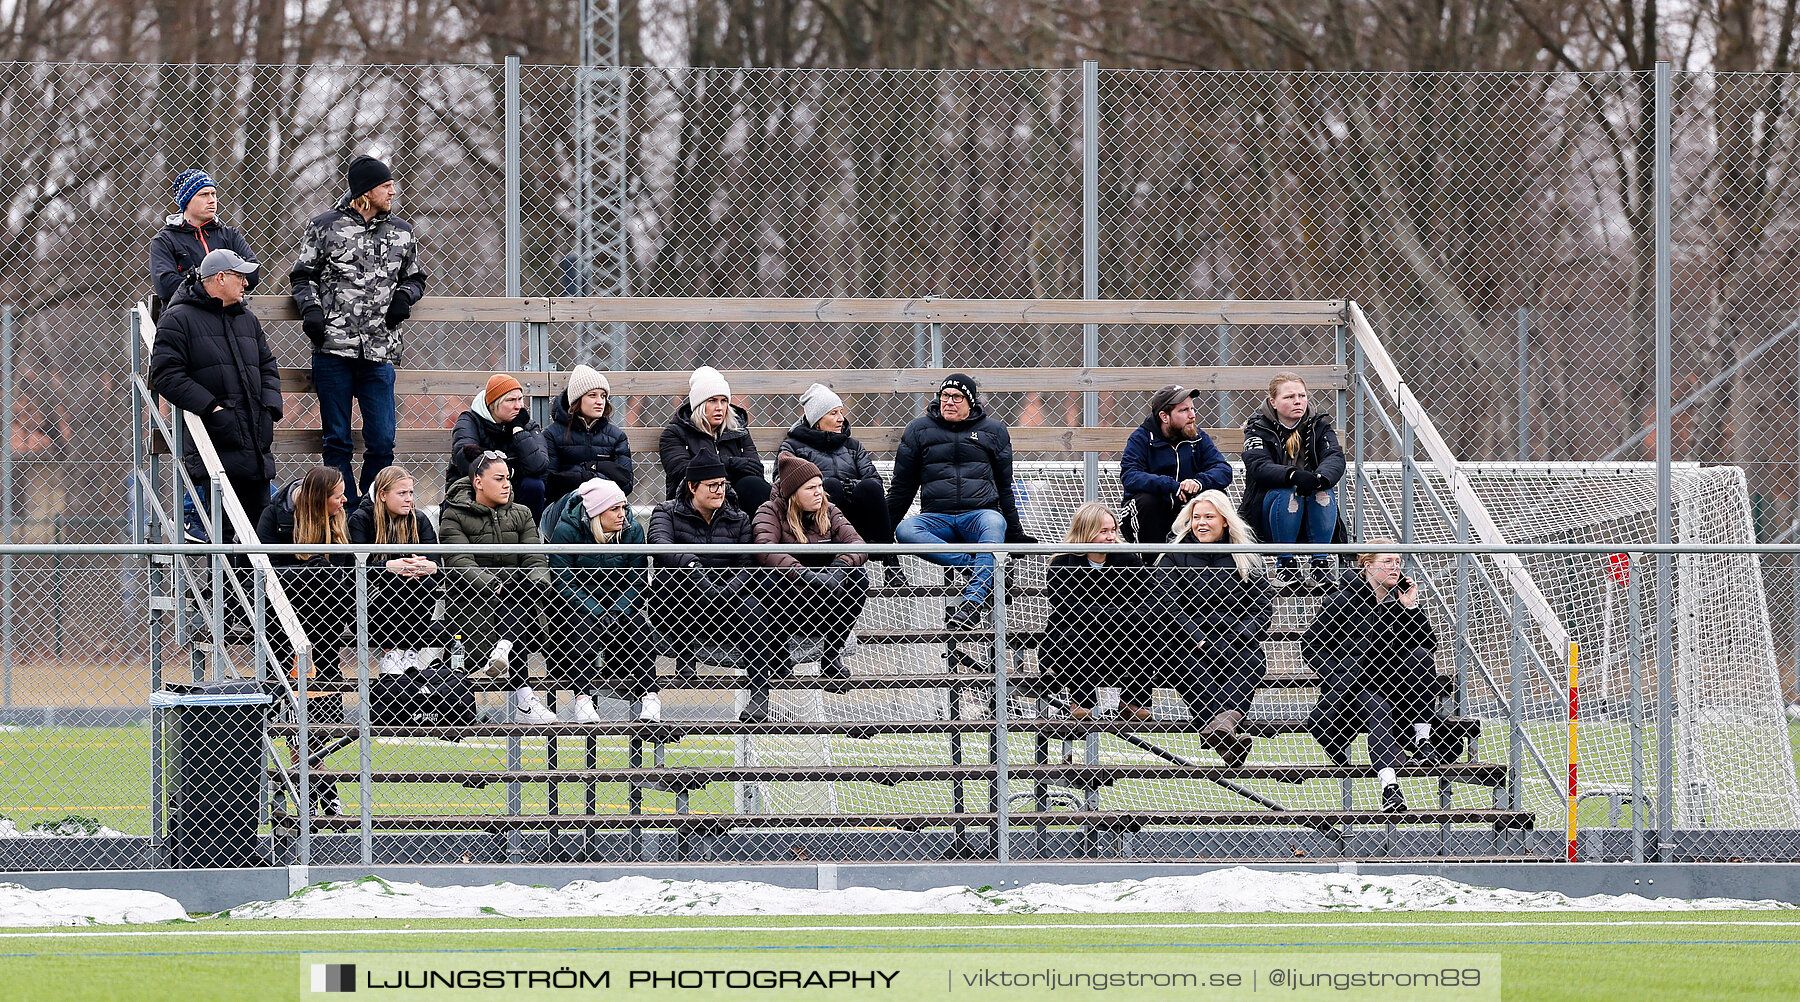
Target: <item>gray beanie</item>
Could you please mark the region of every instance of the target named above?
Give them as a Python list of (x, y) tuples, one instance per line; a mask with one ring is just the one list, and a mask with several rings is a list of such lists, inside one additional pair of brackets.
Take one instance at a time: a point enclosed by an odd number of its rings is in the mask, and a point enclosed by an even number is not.
[(809, 426), (816, 426), (819, 420), (833, 409), (843, 406), (843, 400), (824, 384), (815, 382), (808, 387), (801, 396), (800, 401), (805, 423)]

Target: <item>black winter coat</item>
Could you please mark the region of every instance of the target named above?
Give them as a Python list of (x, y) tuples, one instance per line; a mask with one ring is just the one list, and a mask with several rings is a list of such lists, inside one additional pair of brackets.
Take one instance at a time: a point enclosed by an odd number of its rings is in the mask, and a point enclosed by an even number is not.
[[(1261, 409), (1246, 422), (1242, 457), (1245, 468), (1245, 485), (1239, 507), (1240, 512), (1261, 540), (1270, 538), (1262, 507), (1268, 491), (1292, 487), (1291, 474), (1295, 469), (1316, 472), (1328, 487), (1335, 487), (1343, 478), (1346, 468), (1345, 457), (1334, 431), (1330, 413), (1316, 407), (1308, 411), (1296, 428), (1302, 438), (1299, 457), (1288, 457), (1285, 444), (1289, 432), (1283, 428), (1266, 400)], [(1344, 542), (1346, 538), (1341, 517), (1332, 542)]]
[(1177, 540), (1192, 549), (1162, 554), (1157, 565), (1157, 599), (1160, 609), (1170, 617), (1178, 640), (1203, 643), (1202, 650), (1215, 647), (1244, 649), (1258, 647), (1267, 634), (1273, 615), (1273, 591), (1266, 575), (1259, 570), (1246, 579), (1239, 572), (1232, 554), (1198, 543), (1190, 532)]
[[(648, 543), (662, 545), (748, 544), (753, 542), (752, 517), (727, 499), (709, 523), (694, 507), (689, 497), (684, 496), (661, 503), (653, 509), (648, 536)], [(704, 568), (743, 568), (753, 564), (750, 554), (706, 554), (678, 553), (654, 555), (654, 562), (657, 567), (682, 568), (697, 565)]]
[(973, 404), (969, 418), (952, 424), (941, 417), (937, 401), (927, 405), (926, 414), (908, 424), (898, 446), (888, 497), (889, 516), (897, 526), (918, 494), (923, 513), (958, 514), (985, 509), (998, 511), (1005, 517), (1009, 536), (1023, 533), (1013, 491), (1013, 457), (1009, 431), (1001, 421), (987, 417), (981, 404)]
[(1435, 631), (1423, 609), (1408, 609), (1393, 598), (1377, 604), (1373, 588), (1362, 573), (1351, 574), (1343, 588), (1325, 600), (1302, 638), (1301, 651), (1305, 664), (1320, 675), (1320, 699), (1307, 718), (1307, 728), (1326, 749), (1343, 749), (1367, 723), (1358, 708), (1358, 695), (1367, 689), (1384, 697), (1395, 710), (1394, 726), (1398, 740), (1406, 741), (1405, 725), (1434, 718), (1434, 705), (1447, 689), (1429, 653), (1435, 651)]
[(510, 422), (503, 426), (490, 418), (479, 393), (472, 407), (460, 415), (453, 428), (446, 485), (469, 476), (469, 459), (465, 457), (465, 447), (472, 445), (482, 451), (497, 450), (507, 453), (511, 475), (516, 479), (523, 477), (543, 479), (550, 470), (548, 446), (543, 431), (530, 416), (528, 407), (522, 407)]
[[(197, 229), (180, 214), (171, 214), (151, 241), (149, 247), (149, 268), (154, 291), (166, 304), (172, 301), (181, 284), (199, 265), (207, 253), (216, 249), (231, 249), (248, 262), (257, 263), (257, 258), (237, 229), (222, 225), (216, 218)], [(247, 275), (246, 295), (257, 287), (262, 272), (261, 267)]]
[[(181, 409), (200, 416), (230, 478), (271, 480), (276, 475), (272, 447), (274, 425), (284, 413), (277, 362), (257, 318), (239, 303), (227, 308), (220, 300), (205, 293), (195, 278), (182, 283), (173, 302), (162, 312), (151, 359), (151, 383), (157, 392)], [(185, 465), (190, 476), (203, 484), (207, 476), (196, 452), (188, 454)]]
[(1049, 606), (1041, 657), (1049, 673), (1060, 676), (1081, 673), (1084, 668), (1138, 666), (1150, 657), (1154, 640), (1147, 623), (1150, 616), (1150, 574), (1141, 557), (1134, 554), (1109, 554), (1105, 566), (1091, 566), (1086, 554), (1060, 554), (1050, 560), (1046, 573), (1046, 590)]
[[(836, 495), (847, 491), (860, 481), (872, 478), (879, 480), (879, 474), (867, 451), (852, 434), (848, 425), (840, 432), (826, 432), (803, 422), (792, 427), (780, 448), (781, 452), (793, 454), (818, 466), (827, 483), (827, 492)], [(839, 488), (833, 489), (830, 483), (833, 479), (839, 482)]]
[(628, 495), (633, 489), (633, 461), (628, 437), (624, 429), (612, 421), (613, 406), (609, 399), (605, 415), (596, 421), (573, 415), (565, 391), (557, 396), (552, 406), (552, 423), (545, 433), (551, 474), (564, 474), (582, 480), (595, 476), (604, 477), (616, 484)]
[(715, 438), (706, 434), (694, 424), (691, 404), (683, 403), (663, 429), (659, 441), (659, 455), (664, 470), (666, 496), (671, 499), (680, 497), (688, 464), (701, 455), (716, 454), (726, 467), (727, 479), (733, 483), (748, 478), (765, 476), (759, 452), (748, 430), (748, 416), (745, 409), (731, 404), (730, 411), (735, 416), (737, 428), (727, 427)]

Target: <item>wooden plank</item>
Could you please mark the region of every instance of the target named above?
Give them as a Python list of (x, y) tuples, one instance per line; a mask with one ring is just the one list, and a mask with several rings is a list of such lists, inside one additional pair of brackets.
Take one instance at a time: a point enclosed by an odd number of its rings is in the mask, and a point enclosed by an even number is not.
[[(424, 321), (799, 323), (1104, 324), (1211, 325), (1217, 324), (1336, 325), (1344, 322), (1344, 301), (1233, 300), (1229, 301), (1171, 300), (976, 299), (623, 297), (539, 298), (426, 296), (413, 306), (412, 319)], [(250, 296), (250, 309), (263, 320), (299, 319), (290, 295)]]
[[(724, 373), (738, 396), (779, 395), (797, 396), (815, 381), (827, 384), (840, 394), (932, 392), (950, 372), (960, 371), (973, 376), (984, 392), (1069, 392), (1100, 391), (1149, 393), (1172, 382), (1206, 391), (1263, 391), (1277, 372), (1295, 371), (1315, 390), (1340, 390), (1348, 385), (1345, 370), (1333, 365), (1307, 366), (1207, 366), (1173, 367), (1147, 366), (978, 368), (959, 370), (942, 368), (749, 370), (728, 370)], [(435, 370), (402, 368), (395, 370), (397, 395), (448, 395), (467, 399), (484, 386), (492, 373), (484, 370)], [(691, 373), (684, 371), (634, 371), (608, 374), (616, 396), (686, 396)], [(567, 373), (512, 372), (532, 397), (560, 395), (566, 385)], [(313, 389), (310, 368), (286, 367), (280, 369), (284, 393), (312, 393)]]
[[(1087, 429), (1051, 428), (1012, 428), (1013, 447), (1017, 452), (1080, 453), (1086, 452), (1113, 453), (1120, 452), (1133, 428), (1111, 427)], [(451, 429), (402, 428), (396, 431), (397, 454), (448, 453)], [(320, 431), (308, 428), (277, 428), (274, 449), (278, 455), (299, 455), (318, 454), (323, 443)], [(896, 450), (903, 427), (886, 426), (855, 430), (858, 438), (871, 453), (892, 453)], [(627, 428), (627, 435), (635, 454), (655, 454), (661, 434), (661, 428)], [(772, 457), (788, 433), (786, 427), (762, 426), (749, 429), (762, 451)], [(1219, 449), (1229, 454), (1242, 451), (1242, 429), (1207, 429)], [(361, 435), (356, 433), (355, 448), (361, 449)], [(165, 451), (158, 439), (156, 447), (159, 454)]]
[[(413, 320), (447, 322), (551, 322), (550, 300), (542, 297), (458, 297), (426, 296), (414, 305), (411, 316)], [(248, 297), (246, 305), (262, 321), (298, 320), (300, 315), (289, 295), (260, 295)]]

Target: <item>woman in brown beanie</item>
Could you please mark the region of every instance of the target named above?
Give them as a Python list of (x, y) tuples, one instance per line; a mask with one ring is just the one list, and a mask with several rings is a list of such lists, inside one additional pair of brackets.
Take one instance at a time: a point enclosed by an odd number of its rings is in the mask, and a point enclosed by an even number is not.
[(756, 511), (753, 524), (753, 541), (768, 548), (758, 552), (755, 559), (767, 569), (768, 610), (778, 635), (821, 637), (820, 674), (832, 678), (848, 678), (842, 659), (843, 648), (867, 600), (866, 553), (798, 554), (783, 552), (781, 547), (797, 544), (861, 545), (864, 541), (843, 513), (827, 499), (820, 467), (789, 452), (778, 456), (773, 496)]

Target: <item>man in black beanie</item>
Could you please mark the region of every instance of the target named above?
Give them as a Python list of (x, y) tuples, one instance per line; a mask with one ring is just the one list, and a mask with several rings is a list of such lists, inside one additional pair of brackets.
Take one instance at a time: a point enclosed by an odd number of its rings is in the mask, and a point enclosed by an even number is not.
[[(1009, 430), (1002, 422), (986, 415), (973, 377), (956, 372), (942, 379), (936, 400), (905, 429), (897, 450), (887, 505), (898, 543), (1029, 543), (1037, 541), (1024, 532), (1013, 492), (1013, 461)], [(947, 624), (954, 630), (978, 627), (992, 590), (993, 554), (944, 553), (927, 556), (930, 561), (950, 566), (972, 566), (971, 578)], [(920, 496), (920, 513), (904, 517), (916, 494)]]
[[(323, 432), (321, 462), (342, 471), (352, 508), (380, 470), (392, 464), (395, 432), (394, 363), (400, 359), (402, 339), (398, 329), (425, 291), (427, 276), (418, 266), (416, 241), (410, 224), (391, 214), (397, 189), (388, 165), (370, 156), (358, 156), (347, 166), (347, 192), (333, 209), (310, 220), (300, 254), (290, 273), (293, 297), (312, 347), (312, 367)], [(354, 399), (361, 407), (365, 450), (360, 488), (352, 466), (351, 406)]]

